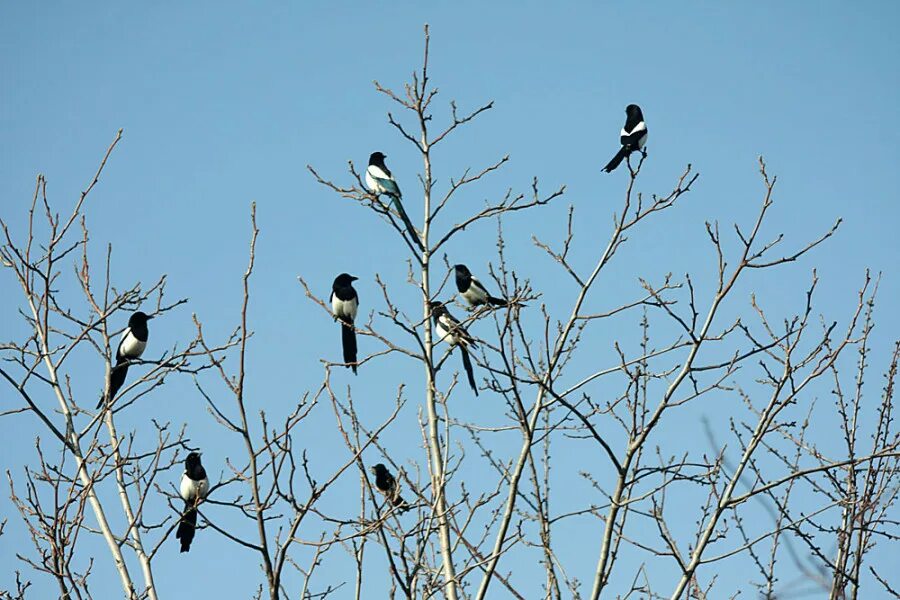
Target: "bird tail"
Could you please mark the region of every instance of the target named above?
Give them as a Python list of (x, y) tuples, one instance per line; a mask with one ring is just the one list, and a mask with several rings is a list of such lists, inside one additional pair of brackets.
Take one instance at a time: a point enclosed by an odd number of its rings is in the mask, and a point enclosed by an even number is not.
[(101, 396), (96, 407), (98, 410), (105, 402), (110, 404), (125, 381), (128, 369), (128, 361), (123, 361), (116, 364), (111, 370), (109, 381), (106, 394)]
[(473, 367), (468, 351), (462, 344), (459, 348), (462, 355), (463, 365), (466, 372), (469, 384), (476, 396), (480, 395), (475, 381)]
[(406, 212), (398, 196), (392, 195), (393, 202), (395, 207), (410, 235), (410, 236), (417, 246), (424, 252), (424, 247), (417, 232)]
[(180, 553), (189, 552), (191, 544), (195, 534), (197, 519), (197, 511), (192, 502), (186, 502), (185, 508), (185, 512), (180, 521), (176, 533), (176, 538), (180, 540), (181, 544)]
[(391, 501), (392, 505), (402, 512), (410, 510), (411, 506), (405, 501), (399, 493), (393, 497)]
[(623, 145), (617, 153), (603, 169), (604, 172), (610, 173), (617, 168), (624, 159), (628, 154), (628, 149)]
[(508, 305), (508, 301), (504, 299), (491, 296), (488, 296), (487, 300), (491, 305), (500, 307), (504, 307)]
[(342, 345), (343, 353), (343, 359), (345, 363), (355, 363), (349, 365), (355, 375), (357, 371), (357, 344), (355, 331), (352, 322), (341, 318)]

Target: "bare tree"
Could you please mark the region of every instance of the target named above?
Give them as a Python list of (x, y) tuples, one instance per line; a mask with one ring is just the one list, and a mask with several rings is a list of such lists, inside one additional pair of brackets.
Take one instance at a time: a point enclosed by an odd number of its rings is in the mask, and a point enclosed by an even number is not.
[[(131, 308), (152, 305), (151, 314), (163, 314), (185, 303), (164, 301), (165, 276), (145, 290), (138, 282), (119, 292), (110, 281), (111, 248), (107, 253), (105, 273), (98, 285), (92, 278), (87, 249), (88, 232), (83, 212), (87, 198), (99, 179), (109, 156), (121, 139), (121, 129), (105, 154), (94, 177), (65, 218), (53, 213), (46, 195), (46, 179), (39, 175), (28, 215), (28, 228), (24, 241), (17, 241), (5, 222), (1, 222), (6, 240), (0, 252), (3, 264), (22, 289), (25, 309), (20, 313), (32, 332), (25, 340), (3, 344), (6, 367), (0, 368), (0, 373), (18, 394), (20, 405), (4, 414), (32, 413), (55, 444), (52, 453), (45, 455), (40, 437), (36, 438), (37, 466), (25, 470), (26, 495), (18, 495), (9, 472), (11, 496), (28, 527), (39, 559), (21, 559), (57, 579), (61, 597), (89, 597), (87, 581), (92, 565), (89, 560), (73, 563), (81, 533), (99, 534), (105, 540), (127, 597), (157, 598), (151, 562), (155, 549), (144, 542), (143, 533), (164, 527), (170, 516), (157, 523), (146, 517), (145, 502), (155, 481), (175, 464), (172, 452), (186, 444), (183, 431), (165, 423), (152, 423), (154, 434), (144, 437), (133, 431), (121, 435), (117, 430), (115, 416), (163, 384), (171, 373), (196, 373), (208, 365), (190, 362), (204, 356), (194, 339), (183, 349), (173, 347), (156, 359), (134, 361), (147, 368), (116, 397), (103, 402), (95, 413), (88, 409), (98, 396), (83, 398), (74, 393), (68, 364), (75, 353), (93, 349), (106, 363), (106, 382), (112, 372), (110, 319)], [(114, 498), (101, 499), (97, 489), (105, 480), (113, 480), (126, 526), (119, 532), (110, 525), (109, 511), (114, 510)], [(79, 289), (84, 299), (82, 307), (70, 308), (61, 303), (58, 288)], [(133, 553), (141, 569), (141, 582), (135, 581), (127, 566), (125, 552)], [(69, 257), (74, 257), (71, 284), (62, 270)], [(40, 243), (40, 226), (46, 230), (46, 242)], [(95, 523), (85, 523), (85, 512), (92, 514)], [(56, 408), (47, 401), (55, 397)], [(107, 397), (105, 388), (97, 395)]]
[[(360, 418), (352, 390), (333, 386), (333, 370), (349, 365), (322, 360), (322, 376), (276, 421), (246, 397), (257, 226), (254, 204), (240, 313), (230, 334), (209, 333), (195, 314), (196, 335), (154, 357), (133, 360), (135, 377), (95, 412), (73, 389), (67, 358), (91, 350), (106, 364), (106, 381), (113, 371), (111, 344), (124, 311), (140, 308), (155, 316), (183, 308), (186, 300), (166, 301), (164, 275), (146, 289), (133, 281), (121, 292), (110, 280), (111, 247), (99, 282), (90, 275), (86, 202), (121, 134), (120, 130), (87, 188), (64, 219), (54, 214), (39, 175), (25, 233), (3, 228), (2, 262), (22, 290), (22, 314), (30, 335), (4, 345), (1, 373), (18, 397), (2, 416), (36, 425), (35, 460), (22, 474), (7, 473), (11, 497), (30, 535), (33, 552), (19, 554), (22, 569), (2, 597), (23, 598), (37, 576), (52, 578), (61, 598), (89, 598), (94, 562), (78, 551), (84, 535), (103, 538), (127, 598), (158, 598), (152, 562), (179, 522), (181, 503), (172, 481), (185, 451), (196, 447), (181, 425), (153, 421), (153, 432), (117, 429), (116, 418), (154, 393), (171, 376), (189, 377), (235, 453), (198, 507), (201, 527), (254, 557), (262, 571), (257, 598), (367, 597), (384, 588), (392, 598), (517, 598), (548, 597), (717, 597), (735, 591), (719, 584), (715, 565), (726, 561), (746, 567), (747, 586), (768, 598), (784, 597), (806, 584), (837, 598), (855, 598), (867, 587), (896, 596), (900, 585), (865, 561), (877, 544), (897, 549), (896, 499), (900, 488), (900, 439), (893, 420), (893, 392), (900, 346), (886, 359), (879, 403), (866, 402), (877, 282), (867, 273), (859, 286), (858, 303), (837, 321), (816, 314), (817, 271), (792, 314), (775, 314), (757, 294), (741, 297), (748, 274), (773, 280), (784, 265), (809, 258), (835, 233), (841, 221), (812, 241), (796, 243), (766, 234), (777, 182), (760, 159), (761, 198), (755, 219), (728, 227), (705, 223), (711, 261), (682, 277), (640, 278), (641, 291), (625, 302), (596, 311), (599, 283), (628, 256), (630, 237), (673, 213), (696, 188), (699, 175), (688, 164), (665, 193), (648, 195), (639, 189), (647, 154), (627, 161), (627, 184), (604, 242), (576, 239), (576, 206), (570, 204), (560, 242), (533, 239), (533, 253), (547, 257), (569, 302), (549, 304), (508, 259), (504, 223), (558, 206), (566, 188), (543, 192), (536, 177), (523, 193), (512, 189), (457, 219), (449, 219), (463, 194), (500, 173), (509, 157), (439, 180), (434, 149), (494, 107), (492, 101), (462, 113), (453, 101), (441, 126), (429, 69), (429, 32), (426, 26), (423, 64), (402, 91), (375, 82), (376, 90), (398, 109), (387, 121), (421, 158), (421, 228), (408, 225), (396, 205), (366, 186), (363, 173), (351, 162), (343, 181), (309, 170), (326, 189), (377, 217), (404, 243), (410, 266), (406, 284), (375, 277), (382, 295), (368, 318), (353, 327), (375, 347), (354, 364), (364, 373), (367, 362), (413, 360), (421, 373), (398, 378), (392, 410), (377, 424)], [(453, 307), (447, 244), (486, 224), (497, 228), (497, 253), (487, 270), (507, 307)], [(452, 369), (455, 348), (442, 342), (433, 325), (435, 301), (449, 306), (472, 336), (478, 391), (504, 407), (504, 423), (469, 422), (456, 415), (450, 399), (469, 394)], [(347, 454), (328, 462), (303, 445), (302, 433), (313, 413), (330, 413)], [(712, 401), (732, 408), (707, 419), (706, 447), (663, 434), (679, 413), (702, 410)], [(414, 420), (421, 434), (421, 460), (402, 461), (379, 438), (390, 426)], [(819, 449), (814, 423), (838, 423), (842, 451)], [(358, 513), (346, 515), (321, 501), (331, 492), (359, 495)], [(634, 332), (628, 340), (597, 341), (606, 324), (626, 321)], [(316, 314), (331, 320), (329, 305), (302, 276), (300, 282)], [(595, 547), (589, 572), (573, 560), (569, 548), (576, 543)], [(369, 473), (377, 462), (393, 476), (387, 494)], [(586, 458), (578, 469), (557, 457), (567, 452)], [(409, 315), (401, 308), (412, 294), (422, 308)], [(833, 409), (815, 400), (822, 393), (835, 397)], [(589, 493), (570, 494), (573, 481), (582, 481)], [(110, 511), (120, 513), (124, 528), (111, 526)], [(127, 569), (132, 560), (140, 566), (140, 579)]]

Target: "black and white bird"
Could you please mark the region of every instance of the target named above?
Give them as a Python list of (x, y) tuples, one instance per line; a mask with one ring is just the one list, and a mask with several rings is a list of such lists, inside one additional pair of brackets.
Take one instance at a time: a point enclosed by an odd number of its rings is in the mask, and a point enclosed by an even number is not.
[(468, 303), (472, 307), (476, 307), (487, 304), (495, 306), (508, 306), (507, 300), (491, 296), (486, 289), (476, 277), (472, 275), (469, 269), (464, 264), (458, 264), (454, 266), (456, 284), (460, 294)]
[(180, 540), (181, 547), (180, 552), (188, 552), (195, 534), (197, 519), (197, 506), (206, 496), (209, 490), (209, 481), (205, 470), (201, 463), (201, 452), (190, 452), (185, 459), (185, 470), (181, 478), (179, 490), (181, 498), (185, 501), (184, 511), (176, 532), (176, 539)]
[(476, 341), (466, 330), (459, 321), (450, 314), (441, 302), (430, 302), (429, 305), (438, 338), (458, 347), (462, 356), (463, 364), (470, 386), (478, 397), (478, 389), (474, 377), (473, 367), (469, 353), (469, 348), (476, 348)]
[(138, 310), (130, 316), (128, 326), (122, 334), (116, 353), (116, 362), (111, 370), (106, 394), (101, 397), (96, 408), (100, 408), (107, 399), (110, 405), (125, 381), (130, 362), (141, 357), (146, 347), (149, 333), (147, 323), (152, 317)]
[(400, 488), (394, 476), (388, 470), (384, 464), (378, 463), (369, 469), (375, 477), (375, 487), (392, 505), (402, 511), (409, 510), (410, 506), (400, 495)]
[(382, 152), (374, 152), (370, 156), (365, 175), (366, 184), (371, 191), (379, 195), (385, 194), (390, 197), (396, 211), (402, 220), (413, 242), (424, 252), (424, 247), (418, 234), (401, 202), (402, 194), (398, 185), (384, 161), (386, 157)]
[(340, 320), (342, 341), (343, 359), (352, 370), (355, 375), (357, 371), (357, 345), (354, 324), (358, 309), (358, 295), (351, 283), (359, 278), (342, 272), (333, 282), (331, 297), (332, 312), (335, 318)]
[(616, 169), (623, 160), (634, 151), (642, 151), (647, 139), (648, 131), (641, 109), (637, 104), (631, 104), (626, 107), (626, 122), (620, 134), (620, 140), (622, 147), (618, 152), (603, 169), (605, 172), (609, 173)]

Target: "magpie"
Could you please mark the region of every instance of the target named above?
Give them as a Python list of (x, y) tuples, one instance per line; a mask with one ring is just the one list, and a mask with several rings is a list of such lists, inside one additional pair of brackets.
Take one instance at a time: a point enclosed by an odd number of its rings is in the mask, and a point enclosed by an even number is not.
[(473, 276), (468, 268), (462, 264), (458, 264), (454, 266), (456, 284), (461, 296), (466, 300), (471, 307), (476, 307), (481, 305), (490, 304), (496, 306), (508, 306), (507, 300), (491, 296), (477, 278)]
[(196, 507), (206, 496), (209, 490), (209, 481), (205, 470), (201, 463), (201, 452), (190, 452), (185, 459), (185, 470), (180, 481), (180, 496), (185, 502), (185, 511), (179, 523), (176, 533), (176, 539), (180, 540), (181, 547), (180, 552), (188, 552), (195, 534), (197, 519), (197, 511)]
[(147, 323), (152, 317), (138, 310), (130, 316), (127, 327), (121, 337), (116, 353), (116, 364), (111, 370), (106, 394), (101, 397), (97, 405), (98, 410), (107, 400), (111, 403), (125, 381), (129, 364), (133, 360), (140, 358), (146, 347), (149, 333)]
[(365, 175), (366, 184), (371, 191), (379, 195), (385, 194), (390, 197), (397, 212), (404, 223), (413, 241), (424, 252), (424, 247), (418, 234), (401, 202), (402, 194), (393, 176), (383, 160), (387, 157), (382, 152), (374, 152), (370, 156)]
[(357, 371), (357, 345), (355, 331), (353, 327), (358, 308), (358, 296), (356, 291), (352, 286), (352, 282), (359, 279), (346, 273), (341, 273), (333, 282), (331, 299), (332, 312), (335, 318), (341, 320), (341, 326), (343, 357), (344, 362), (352, 369), (355, 375)]
[(473, 368), (469, 354), (468, 348), (476, 348), (476, 343), (474, 339), (466, 330), (459, 321), (450, 314), (441, 302), (428, 302), (430, 307), (437, 335), (439, 339), (448, 341), (450, 344), (459, 348), (470, 385), (476, 396), (480, 395), (474, 378)]
[(399, 486), (394, 476), (388, 470), (384, 464), (378, 463), (369, 469), (375, 476), (375, 487), (379, 492), (383, 494), (390, 503), (401, 511), (410, 510), (410, 505), (401, 497)]
[(620, 140), (622, 147), (618, 152), (603, 169), (604, 172), (610, 173), (617, 168), (622, 161), (634, 151), (639, 151), (643, 152), (643, 148), (646, 142), (648, 134), (648, 130), (641, 110), (639, 106), (635, 104), (631, 104), (626, 107), (626, 121), (624, 126), (620, 133)]

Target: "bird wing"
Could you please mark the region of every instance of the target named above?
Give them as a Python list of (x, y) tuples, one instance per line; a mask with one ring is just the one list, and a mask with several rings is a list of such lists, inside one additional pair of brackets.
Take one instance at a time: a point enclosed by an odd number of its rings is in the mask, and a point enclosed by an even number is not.
[(126, 339), (126, 335), (131, 331), (127, 328), (121, 337), (116, 351), (116, 361), (117, 363), (121, 362), (124, 358), (123, 353), (123, 345)]
[(435, 320), (435, 327), (437, 338), (441, 341), (453, 341), (446, 339), (449, 337), (449, 333), (445, 327), (441, 317), (437, 317)]
[(489, 294), (486, 289), (481, 283), (478, 279), (473, 276), (471, 278), (470, 290), (477, 299), (483, 302), (487, 300)]
[(374, 165), (369, 165), (367, 169), (367, 173), (374, 181), (378, 187), (382, 188), (382, 193), (386, 193), (400, 198), (402, 195), (398, 185), (391, 175), (387, 174), (380, 168)]
[(623, 127), (621, 134), (624, 135), (630, 135), (638, 132), (647, 130), (646, 123), (642, 120), (630, 127), (630, 129), (626, 123), (626, 127)]
[(208, 478), (204, 477), (198, 484), (198, 493), (201, 498), (205, 498), (209, 491), (209, 482)]
[(474, 346), (475, 344), (474, 339), (467, 331), (457, 319), (448, 312), (444, 312), (439, 319), (439, 324), (451, 337), (454, 343), (461, 343)]
[(647, 133), (647, 128), (644, 121), (640, 121), (633, 128), (629, 129), (627, 127), (623, 128), (620, 134), (620, 141), (623, 146), (633, 149), (639, 147), (642, 138), (646, 137)]
[(116, 358), (117, 362), (124, 359), (130, 359), (139, 358), (142, 354), (146, 346), (146, 342), (138, 340), (132, 333), (130, 328), (126, 328), (122, 335), (116, 354)]

